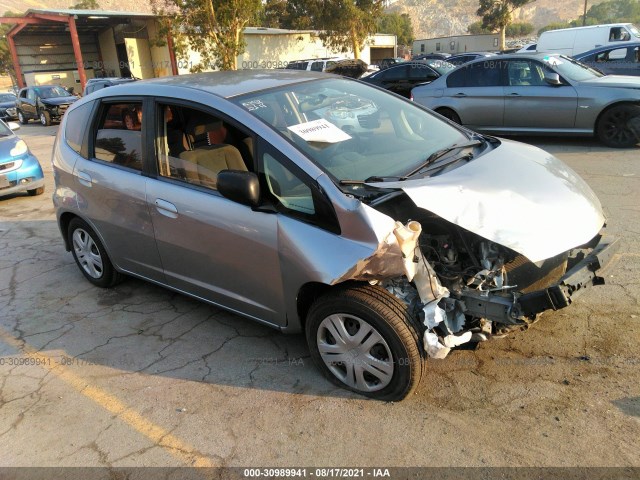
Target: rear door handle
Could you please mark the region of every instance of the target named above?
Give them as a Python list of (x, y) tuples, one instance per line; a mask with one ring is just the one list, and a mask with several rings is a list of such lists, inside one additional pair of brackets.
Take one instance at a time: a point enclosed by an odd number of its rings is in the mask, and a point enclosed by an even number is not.
[(81, 184), (85, 186), (90, 187), (92, 186), (92, 177), (87, 173), (79, 170), (78, 175), (78, 180)]
[(467, 95), (463, 93), (459, 92), (461, 93), (454, 94), (453, 97), (458, 98), (462, 98), (467, 97)]
[(507, 94), (510, 96), (522, 96), (518, 93), (514, 92)]
[(156, 199), (155, 202), (156, 207), (159, 213), (166, 216), (170, 218), (177, 218), (178, 214), (178, 211), (175, 205), (165, 200), (161, 199)]

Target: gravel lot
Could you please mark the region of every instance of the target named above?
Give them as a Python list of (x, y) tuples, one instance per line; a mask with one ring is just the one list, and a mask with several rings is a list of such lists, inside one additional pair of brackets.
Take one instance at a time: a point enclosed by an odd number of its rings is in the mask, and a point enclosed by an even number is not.
[(397, 404), (369, 401), (328, 384), (312, 364), (302, 336), (286, 336), (229, 313), (132, 278), (110, 291), (93, 287), (84, 279), (61, 241), (52, 204), (51, 150), (57, 126), (27, 125), (18, 131), (44, 166), (47, 181), (45, 194), (39, 197), (17, 196), (0, 199), (0, 467), (29, 466), (163, 467), (200, 466), (360, 466), (461, 466), (640, 467), (640, 149), (610, 150), (589, 139), (521, 139), (551, 151), (581, 174), (596, 192), (604, 205), (610, 231), (624, 241), (606, 276), (607, 285), (593, 289), (570, 308), (546, 314), (527, 331), (482, 344), (475, 350), (454, 351), (446, 360), (432, 361), (417, 394)]

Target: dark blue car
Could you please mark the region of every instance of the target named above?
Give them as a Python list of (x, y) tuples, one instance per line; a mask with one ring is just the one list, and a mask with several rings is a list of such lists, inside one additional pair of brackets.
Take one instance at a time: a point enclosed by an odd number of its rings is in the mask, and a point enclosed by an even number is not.
[[(30, 195), (41, 195), (44, 191), (44, 177), (42, 168), (37, 159), (30, 151), (24, 141), (20, 139), (4, 121), (0, 121), (0, 196), (4, 196), (17, 193), (26, 192)], [(12, 126), (19, 128), (18, 124), (13, 123)]]
[(610, 45), (594, 49), (574, 56), (575, 59), (581, 62), (597, 69), (608, 75), (625, 75), (640, 76), (640, 42), (634, 42), (617, 45)]

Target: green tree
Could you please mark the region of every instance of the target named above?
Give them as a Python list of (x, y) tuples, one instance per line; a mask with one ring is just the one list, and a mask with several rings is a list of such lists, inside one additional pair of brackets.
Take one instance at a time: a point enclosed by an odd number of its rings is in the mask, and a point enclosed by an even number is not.
[(476, 13), (482, 18), (482, 27), (494, 30), (499, 30), (501, 38), (500, 43), (501, 50), (505, 49), (506, 28), (511, 22), (511, 16), (514, 10), (534, 1), (535, 0), (480, 0), (480, 5)]
[(378, 19), (382, 14), (384, 4), (383, 0), (324, 0), (323, 7), (320, 11), (321, 27), (321, 37), (325, 46), (343, 52), (352, 50), (355, 59), (359, 59), (361, 50), (368, 36), (375, 32)]
[(101, 8), (96, 0), (82, 0), (82, 1), (76, 4), (69, 7), (71, 9), (93, 10), (97, 10)]
[(513, 23), (508, 25), (506, 29), (506, 37), (512, 38), (517, 37), (522, 37), (530, 35), (534, 30), (534, 25), (530, 23)]
[(191, 71), (199, 71), (215, 66), (223, 70), (237, 70), (237, 57), (243, 53), (246, 45), (243, 35), (243, 30), (248, 24), (257, 21), (262, 10), (262, 0), (152, 0), (154, 12), (162, 16), (159, 37), (163, 39), (168, 31), (176, 41), (177, 51), (182, 53), (187, 45), (200, 54), (201, 58), (200, 63), (192, 67)]
[(378, 33), (395, 34), (399, 45), (412, 45), (414, 38), (414, 34), (411, 20), (408, 14), (400, 14), (396, 13), (386, 14), (384, 12), (378, 21), (377, 27)]
[(284, 24), (288, 23), (287, 0), (266, 0), (263, 7), (261, 23), (262, 26), (270, 28), (291, 28)]
[(474, 35), (487, 34), (493, 33), (490, 29), (486, 28), (483, 27), (482, 21), (476, 21), (468, 26), (466, 31), (470, 34)]
[[(9, 47), (6, 37), (7, 32), (14, 26), (10, 24), (0, 24), (0, 75), (6, 75), (11, 78), (13, 85), (17, 85), (17, 80)], [(4, 17), (11, 17), (22, 16), (22, 14), (10, 11), (8, 11), (3, 14)]]

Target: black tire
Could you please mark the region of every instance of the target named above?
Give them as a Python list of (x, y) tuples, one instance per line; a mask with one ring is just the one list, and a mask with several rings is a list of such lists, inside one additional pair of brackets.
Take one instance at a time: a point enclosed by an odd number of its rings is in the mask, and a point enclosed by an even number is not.
[(640, 124), (640, 107), (633, 105), (618, 105), (610, 108), (603, 113), (598, 120), (596, 127), (596, 134), (599, 140), (606, 145), (613, 148), (627, 148), (632, 147), (640, 142), (640, 126), (635, 126)]
[(22, 111), (18, 111), (18, 119), (21, 124), (25, 125), (29, 123), (29, 119), (24, 115)]
[[(310, 308), (305, 327), (306, 336), (312, 359), (325, 377), (338, 386), (378, 400), (399, 401), (411, 393), (419, 384), (425, 367), (424, 356), (419, 346), (419, 336), (405, 304), (381, 287), (364, 284), (347, 287), (337, 287), (316, 300)], [(338, 335), (337, 324), (342, 336)]]
[(441, 108), (436, 110), (436, 112), (451, 121), (457, 124), (462, 125), (461, 120), (458, 114), (454, 111), (448, 108)]
[(74, 218), (69, 224), (67, 233), (68, 237), (68, 241), (76, 263), (87, 280), (98, 287), (106, 288), (111, 287), (122, 281), (124, 276), (115, 270), (105, 250), (98, 237), (89, 225), (84, 221), (78, 218)]
[(45, 189), (44, 187), (38, 187), (38, 188), (27, 190), (27, 193), (31, 196), (35, 196), (43, 194)]
[(44, 126), (50, 126), (51, 124), (51, 117), (48, 111), (42, 110), (39, 115), (39, 119), (41, 124)]

